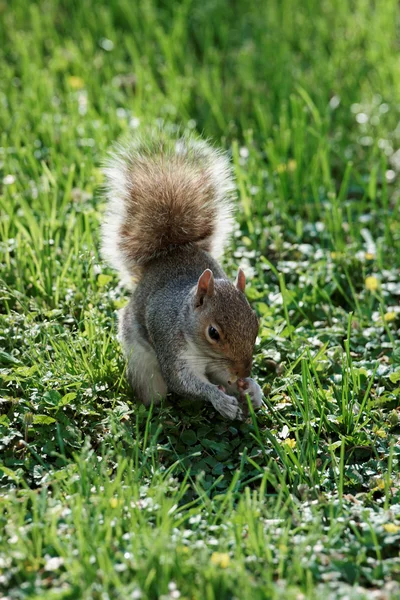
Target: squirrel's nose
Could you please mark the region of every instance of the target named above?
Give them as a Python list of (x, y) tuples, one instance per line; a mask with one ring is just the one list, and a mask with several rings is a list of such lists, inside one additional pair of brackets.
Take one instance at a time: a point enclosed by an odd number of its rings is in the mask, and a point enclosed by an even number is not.
[(250, 376), (251, 372), (252, 364), (252, 360), (251, 359), (245, 361), (236, 367), (236, 375), (240, 378), (246, 378)]

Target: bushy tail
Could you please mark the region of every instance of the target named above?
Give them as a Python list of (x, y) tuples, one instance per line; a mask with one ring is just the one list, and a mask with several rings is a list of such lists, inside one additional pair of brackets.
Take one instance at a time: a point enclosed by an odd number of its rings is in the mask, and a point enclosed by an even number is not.
[(106, 166), (108, 207), (103, 228), (103, 253), (111, 265), (119, 271), (124, 281), (128, 282), (139, 276), (142, 268), (147, 262), (161, 254), (178, 246), (195, 244), (216, 256), (222, 252), (224, 244), (232, 228), (232, 203), (231, 198), (234, 187), (230, 164), (226, 156), (203, 141), (188, 136), (172, 139), (161, 131), (150, 135), (148, 139), (138, 139), (125, 146), (116, 147)]

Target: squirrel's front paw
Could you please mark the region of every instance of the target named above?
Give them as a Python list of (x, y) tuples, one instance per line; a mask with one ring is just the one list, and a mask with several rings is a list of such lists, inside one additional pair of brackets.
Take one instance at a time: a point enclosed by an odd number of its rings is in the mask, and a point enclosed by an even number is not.
[(239, 379), (237, 383), (240, 394), (241, 399), (246, 400), (246, 396), (247, 394), (250, 398), (251, 403), (254, 409), (260, 408), (262, 404), (262, 391), (260, 387), (254, 380), (250, 378), (244, 379)]
[(244, 414), (239, 402), (237, 398), (228, 395), (224, 393), (221, 393), (217, 401), (213, 402), (214, 408), (224, 417), (231, 420), (243, 420)]

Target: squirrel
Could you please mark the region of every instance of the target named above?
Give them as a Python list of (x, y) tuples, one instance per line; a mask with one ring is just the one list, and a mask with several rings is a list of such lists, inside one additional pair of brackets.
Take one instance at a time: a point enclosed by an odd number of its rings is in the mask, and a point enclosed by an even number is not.
[(253, 351), (260, 324), (245, 295), (245, 273), (239, 268), (235, 284), (230, 281), (217, 261), (232, 229), (232, 193), (234, 189), (232, 170), (227, 156), (204, 141), (189, 135), (171, 137), (161, 130), (143, 139), (138, 137), (127, 144), (114, 147), (105, 168), (107, 205), (102, 231), (103, 255), (120, 274), (123, 283), (134, 284), (130, 301), (119, 313), (119, 336), (127, 362), (127, 376), (136, 397), (146, 405), (159, 402), (170, 392), (195, 400), (206, 400), (224, 417), (230, 419), (244, 419), (247, 394), (255, 410), (262, 405), (261, 387), (250, 377)]

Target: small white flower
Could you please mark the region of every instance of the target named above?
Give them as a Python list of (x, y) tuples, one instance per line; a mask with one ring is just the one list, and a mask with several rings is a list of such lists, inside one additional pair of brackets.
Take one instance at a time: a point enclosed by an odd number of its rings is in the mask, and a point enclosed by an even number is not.
[(368, 122), (368, 115), (362, 112), (361, 112), (356, 115), (356, 121), (360, 124), (364, 124)]
[(286, 439), (289, 433), (289, 429), (287, 425), (284, 425), (281, 432), (278, 434), (281, 439)]
[(396, 175), (395, 171), (390, 169), (385, 172), (385, 173), (386, 180), (390, 183), (395, 180)]
[(140, 119), (136, 117), (132, 117), (129, 122), (129, 126), (134, 129), (138, 128), (140, 124)]
[(18, 536), (16, 535), (14, 535), (8, 539), (8, 543), (11, 544), (16, 544), (18, 541)]
[(113, 41), (105, 38), (104, 38), (100, 40), (100, 45), (104, 50), (109, 51), (113, 50), (114, 46), (114, 45)]
[(53, 557), (48, 559), (44, 567), (46, 571), (54, 571), (58, 569), (64, 563), (64, 559), (61, 557)]

